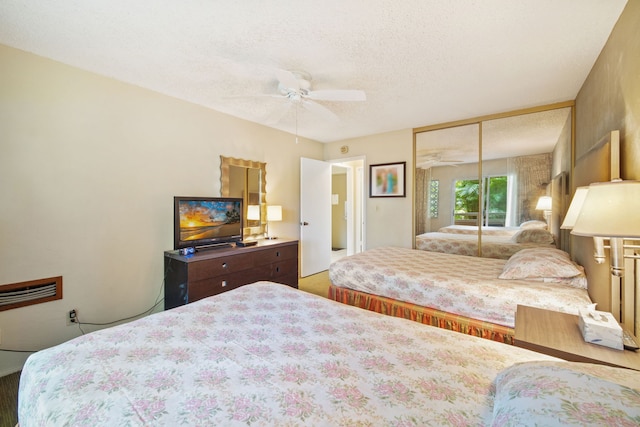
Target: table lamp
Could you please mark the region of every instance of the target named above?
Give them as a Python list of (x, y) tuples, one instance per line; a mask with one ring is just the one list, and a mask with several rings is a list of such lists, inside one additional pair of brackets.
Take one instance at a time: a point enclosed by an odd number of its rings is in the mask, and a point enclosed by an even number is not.
[[(589, 190), (589, 186), (577, 187), (564, 220), (560, 228), (572, 230), (574, 227), (583, 205)], [(593, 236), (594, 246), (594, 258), (599, 265), (605, 262), (604, 246), (604, 241), (603, 237)]]
[(274, 236), (270, 236), (269, 231), (269, 223), (273, 221), (282, 221), (282, 207), (278, 205), (268, 205), (267, 208), (267, 230), (265, 238), (272, 240), (278, 238)]
[(543, 212), (544, 218), (547, 223), (552, 210), (552, 198), (549, 196), (543, 196), (538, 199), (535, 210), (542, 210)]
[[(579, 195), (577, 190), (561, 228), (572, 228), (571, 234), (582, 236), (589, 236), (603, 240), (608, 238), (610, 242), (611, 272), (614, 276), (621, 277), (624, 273), (623, 258), (639, 258), (634, 255), (624, 255), (624, 239), (640, 239), (640, 181), (622, 180), (613, 180), (615, 181), (590, 184), (586, 191), (583, 186)], [(596, 260), (604, 259), (604, 245), (596, 241)], [(573, 218), (574, 201), (579, 213), (572, 224)], [(580, 198), (584, 198), (580, 205)]]
[(247, 220), (260, 220), (260, 206), (258, 205), (248, 205), (247, 210)]

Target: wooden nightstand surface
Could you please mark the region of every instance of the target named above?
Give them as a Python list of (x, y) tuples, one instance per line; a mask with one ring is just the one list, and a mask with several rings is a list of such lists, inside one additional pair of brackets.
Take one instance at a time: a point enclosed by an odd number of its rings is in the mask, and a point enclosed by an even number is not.
[(559, 312), (526, 306), (518, 305), (516, 315), (514, 345), (570, 361), (602, 364), (640, 370), (640, 351), (618, 350), (585, 342), (578, 325), (578, 316)]

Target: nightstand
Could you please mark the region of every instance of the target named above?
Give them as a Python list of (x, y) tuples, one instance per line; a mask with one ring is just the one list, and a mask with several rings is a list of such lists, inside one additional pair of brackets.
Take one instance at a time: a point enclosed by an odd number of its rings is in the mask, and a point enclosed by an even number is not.
[(578, 316), (559, 312), (526, 306), (518, 305), (516, 315), (514, 344), (517, 346), (570, 361), (578, 362), (593, 363), (626, 368), (640, 370), (640, 351), (618, 350), (585, 342), (578, 324)]

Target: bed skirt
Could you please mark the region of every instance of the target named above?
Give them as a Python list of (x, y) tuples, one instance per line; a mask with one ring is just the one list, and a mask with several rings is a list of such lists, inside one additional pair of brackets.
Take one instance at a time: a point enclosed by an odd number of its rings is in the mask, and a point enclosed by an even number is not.
[(383, 314), (407, 319), (429, 325), (508, 344), (514, 344), (514, 330), (508, 327), (465, 317), (441, 311), (431, 308), (403, 302), (388, 298), (330, 285), (328, 292), (329, 299)]

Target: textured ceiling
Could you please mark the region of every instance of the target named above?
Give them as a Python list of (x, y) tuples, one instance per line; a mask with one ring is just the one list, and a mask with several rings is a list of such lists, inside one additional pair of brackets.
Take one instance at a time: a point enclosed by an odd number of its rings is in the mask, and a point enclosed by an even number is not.
[[(626, 4), (626, 0), (456, 0), (278, 0), (268, 1), (246, 0), (1, 0), (0, 5), (0, 43), (236, 116), (319, 141), (325, 142), (421, 126), (574, 99)], [(258, 95), (278, 94), (276, 70), (303, 70), (312, 76), (312, 89), (360, 89), (368, 94), (365, 102), (319, 102), (337, 115), (340, 121), (331, 121), (303, 109), (292, 108), (275, 124), (272, 115), (286, 99)]]
[[(546, 153), (552, 152), (560, 139), (563, 132), (571, 127), (570, 117), (572, 108), (567, 107), (557, 109), (483, 121), (482, 126), (482, 160), (488, 160)], [(443, 166), (462, 163), (477, 163), (479, 156), (479, 124), (470, 124), (420, 133), (416, 134), (416, 162), (419, 167), (428, 168), (434, 166)]]

